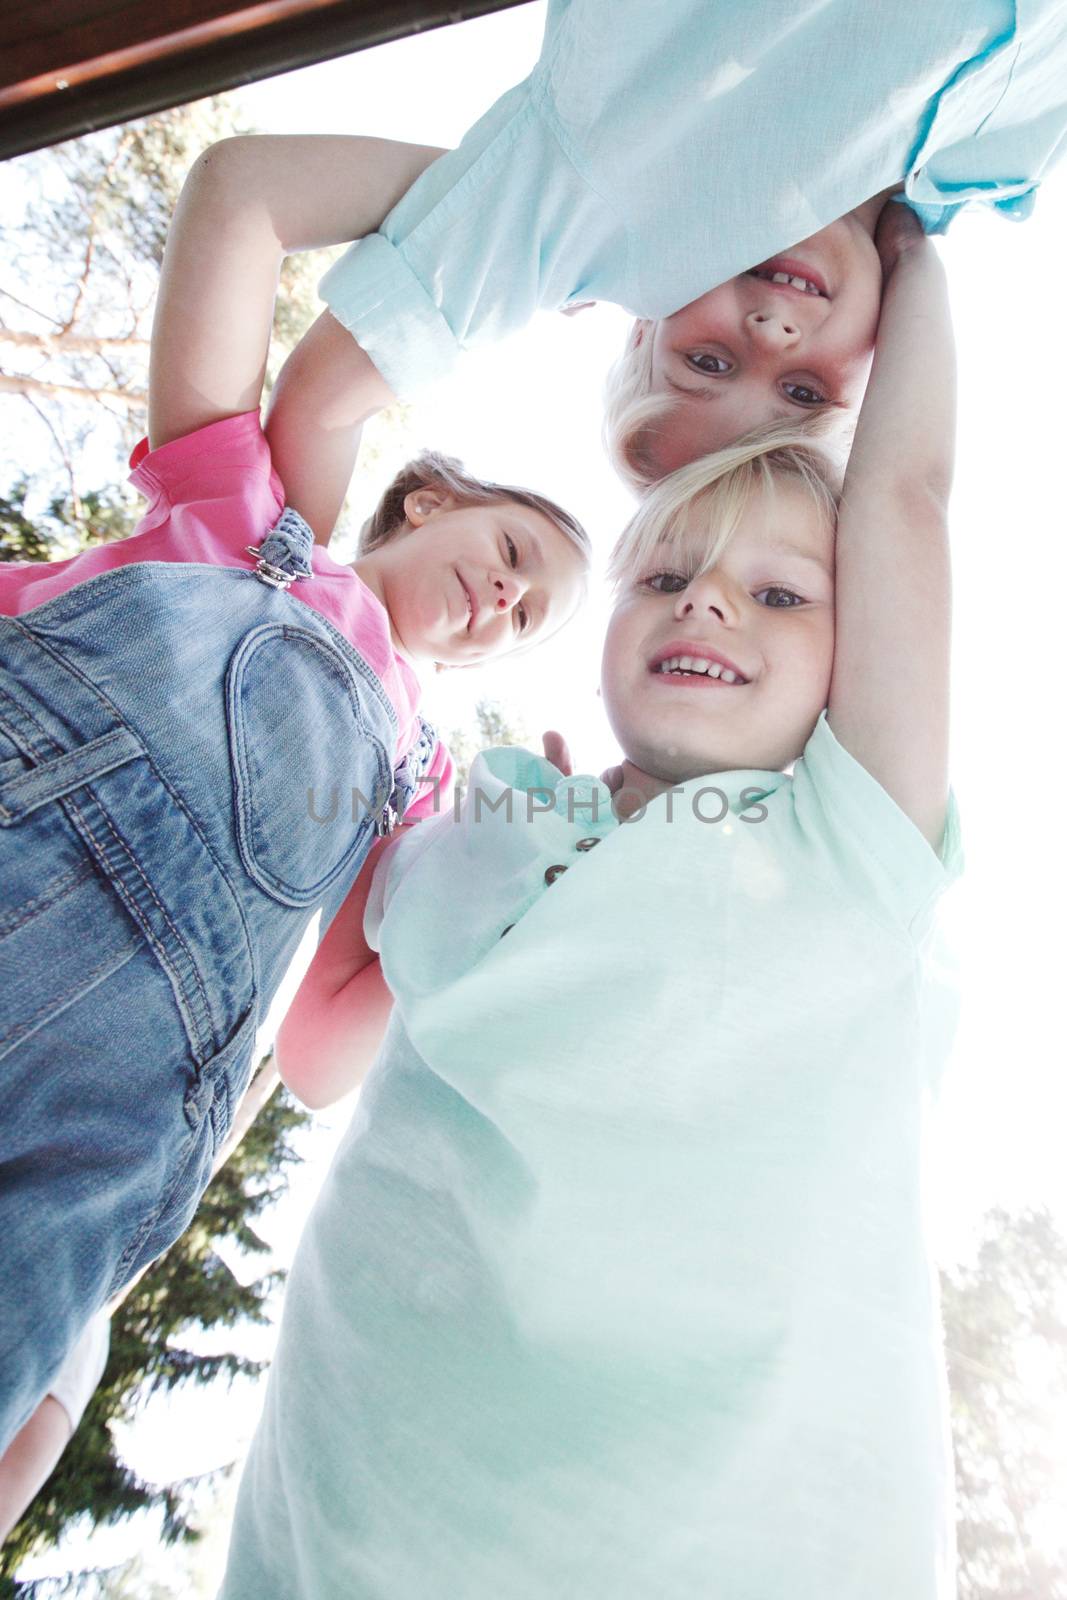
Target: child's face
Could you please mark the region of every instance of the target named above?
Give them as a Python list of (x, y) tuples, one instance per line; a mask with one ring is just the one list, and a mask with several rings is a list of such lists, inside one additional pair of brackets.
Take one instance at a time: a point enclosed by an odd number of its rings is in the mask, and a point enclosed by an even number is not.
[(547, 638), (574, 614), (582, 596), (584, 567), (581, 555), (554, 523), (538, 510), (509, 500), (481, 506), (459, 506), (441, 491), (427, 489), (413, 492), (404, 503), (409, 527), (378, 550), (382, 594), (397, 640), (412, 658), (432, 659), (447, 664), (468, 665)]
[[(626, 579), (608, 627), (602, 662), (602, 694), (609, 721), (628, 760), (643, 773), (672, 783), (713, 772), (750, 768), (781, 771), (800, 754), (828, 698), (834, 646), (834, 533), (808, 493), (779, 479), (772, 494), (754, 494), (717, 566), (693, 578), (707, 547), (707, 530), (691, 526), (689, 540), (660, 546), (650, 564)], [(683, 656), (724, 658), (746, 681), (732, 683), (698, 673), (664, 674), (661, 661)]]
[[(647, 447), (656, 470), (663, 474), (730, 443), (757, 426), (775, 418), (798, 418), (828, 402), (854, 412), (863, 396), (879, 316), (882, 276), (878, 255), (869, 232), (851, 213), (778, 257), (718, 287), (664, 320), (644, 325), (642, 337), (653, 339), (653, 393), (675, 397), (677, 404)], [(775, 273), (805, 278), (813, 288), (770, 282)]]

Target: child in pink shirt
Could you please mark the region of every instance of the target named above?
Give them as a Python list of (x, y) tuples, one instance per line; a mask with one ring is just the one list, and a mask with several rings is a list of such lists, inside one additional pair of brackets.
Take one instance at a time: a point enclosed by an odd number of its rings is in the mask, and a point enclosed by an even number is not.
[(164, 261), (151, 353), (148, 435), (131, 464), (150, 505), (132, 537), (54, 564), (17, 564), (0, 571), (0, 1224), (5, 1249), (4, 1315), (0, 1320), (0, 1452), (31, 1414), (91, 1315), (188, 1225), (248, 1077), (262, 1021), (314, 911), (326, 928), (425, 775), (449, 783), (448, 756), (418, 713), (418, 663), (467, 664), (544, 640), (574, 613), (584, 585), (588, 541), (569, 515), (538, 495), (472, 479), (450, 460), (424, 455), (403, 470), (367, 524), (352, 568), (325, 551), (331, 529), (311, 527), (285, 497), (257, 415), (280, 260), (286, 251), (349, 239), (373, 228), (435, 152), (372, 139), (224, 140), (196, 162), (175, 215)]

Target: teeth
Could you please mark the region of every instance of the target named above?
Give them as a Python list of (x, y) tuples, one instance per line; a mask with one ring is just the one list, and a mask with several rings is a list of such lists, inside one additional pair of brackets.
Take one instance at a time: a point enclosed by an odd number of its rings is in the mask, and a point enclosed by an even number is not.
[(699, 657), (681, 656), (667, 659), (659, 664), (657, 671), (663, 674), (677, 672), (695, 673), (721, 679), (725, 682), (733, 684), (745, 681), (740, 675), (714, 661)]
[(789, 285), (812, 295), (821, 296), (822, 291), (813, 283), (801, 276), (790, 274), (783, 271), (765, 272), (752, 269), (751, 275), (774, 284)]

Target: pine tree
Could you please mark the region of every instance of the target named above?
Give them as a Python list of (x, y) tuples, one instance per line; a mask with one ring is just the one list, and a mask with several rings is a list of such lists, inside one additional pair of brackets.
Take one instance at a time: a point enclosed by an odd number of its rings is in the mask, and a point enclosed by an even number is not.
[[(1051, 1409), (1067, 1397), (1067, 1243), (1047, 1210), (1032, 1210), (1013, 1216), (1000, 1209), (989, 1212), (975, 1263), (941, 1275), (952, 1403), (957, 1485), (960, 1600), (1067, 1600), (1067, 1486), (1058, 1480)], [(1059, 1530), (1049, 1549), (1050, 1529)]]
[[(107, 1424), (132, 1417), (152, 1393), (186, 1383), (202, 1384), (260, 1371), (263, 1364), (232, 1352), (210, 1356), (195, 1354), (181, 1343), (187, 1329), (231, 1328), (269, 1320), (266, 1303), (282, 1274), (268, 1272), (250, 1285), (241, 1285), (213, 1250), (217, 1240), (234, 1241), (251, 1256), (268, 1249), (253, 1227), (254, 1219), (286, 1188), (286, 1168), (298, 1159), (292, 1136), (311, 1119), (283, 1090), (269, 1099), (204, 1195), (190, 1228), (141, 1278), (113, 1316), (110, 1353), (103, 1379), (59, 1464), (0, 1552), (0, 1592), (29, 1599), (36, 1586), (10, 1581), (28, 1554), (57, 1542), (78, 1517), (88, 1516), (95, 1526), (109, 1525), (155, 1506), (163, 1510), (164, 1537), (170, 1541), (197, 1537), (190, 1522), (191, 1500), (202, 1479), (159, 1487), (143, 1483), (120, 1459)], [(92, 1594), (98, 1583), (92, 1574), (73, 1575), (75, 1589)]]

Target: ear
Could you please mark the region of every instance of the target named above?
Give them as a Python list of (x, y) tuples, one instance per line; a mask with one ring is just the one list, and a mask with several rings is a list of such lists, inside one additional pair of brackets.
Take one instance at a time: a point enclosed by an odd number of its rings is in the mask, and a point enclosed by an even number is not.
[(636, 319), (630, 331), (628, 346), (629, 350), (634, 350), (640, 346), (646, 337), (651, 337), (651, 331), (654, 326), (653, 321), (646, 319)]
[(430, 485), (409, 492), (404, 499), (403, 504), (406, 521), (413, 527), (420, 527), (436, 512), (453, 508), (454, 502), (446, 490)]

